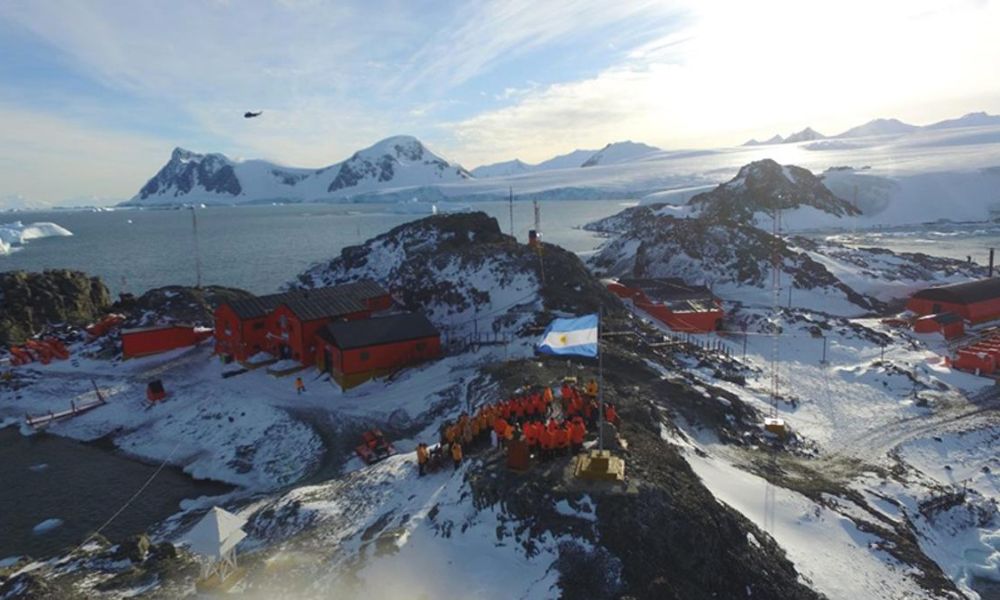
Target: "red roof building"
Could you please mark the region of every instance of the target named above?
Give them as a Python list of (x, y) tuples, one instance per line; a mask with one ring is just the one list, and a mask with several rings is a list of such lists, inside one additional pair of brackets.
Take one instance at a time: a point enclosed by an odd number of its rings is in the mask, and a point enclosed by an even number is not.
[(695, 333), (706, 333), (720, 329), (724, 313), (720, 302), (706, 286), (690, 286), (682, 280), (673, 278), (658, 278), (656, 279), (626, 279), (605, 281), (606, 288), (624, 300), (632, 302), (637, 307), (676, 331)]
[(304, 290), (300, 289), (221, 304), (215, 311), (215, 325), (216, 353), (243, 361), (260, 352), (267, 352), (283, 358), (291, 358), (311, 365), (315, 359), (315, 334), (331, 321), (339, 319), (366, 319), (376, 312), (390, 308), (394, 302), (386, 290), (370, 279), (331, 287)]
[(333, 322), (321, 329), (316, 336), (317, 344), (316, 363), (318, 370), (330, 372), (338, 383), (345, 389), (355, 386), (374, 377), (386, 374), (404, 366), (441, 357), (440, 333), (424, 315), (413, 313), (407, 313), (360, 320)]
[(930, 315), (950, 312), (974, 324), (1000, 319), (1000, 278), (992, 278), (963, 283), (929, 288), (914, 293), (907, 302), (907, 309), (919, 315)]

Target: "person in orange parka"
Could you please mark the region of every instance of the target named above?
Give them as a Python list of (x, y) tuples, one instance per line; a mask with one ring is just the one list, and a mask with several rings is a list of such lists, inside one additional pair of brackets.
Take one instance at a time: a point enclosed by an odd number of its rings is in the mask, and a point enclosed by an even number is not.
[(618, 425), (616, 424), (619, 419), (615, 406), (611, 403), (607, 402), (604, 407), (604, 420), (612, 424)]
[(534, 422), (528, 421), (523, 427), (523, 437), (529, 448), (529, 452), (534, 449), (538, 442), (537, 433)]
[(463, 458), (463, 453), (461, 443), (456, 442), (451, 445), (451, 453), (453, 460), (454, 466), (454, 470), (458, 470)]
[(567, 426), (560, 426), (555, 431), (553, 436), (554, 438), (557, 451), (561, 454), (565, 453), (565, 450), (569, 448), (570, 444), (570, 433)]
[(510, 430), (510, 426), (505, 419), (501, 417), (496, 420), (494, 427), (498, 439), (498, 443), (500, 447), (504, 447), (508, 428)]
[(570, 426), (570, 435), (574, 453), (578, 453), (582, 451), (586, 430), (586, 426), (585, 426), (582, 418), (578, 416), (574, 418)]
[(544, 460), (550, 459), (552, 455), (553, 443), (553, 437), (550, 431), (540, 423), (538, 423), (538, 435), (540, 451), (540, 457)]

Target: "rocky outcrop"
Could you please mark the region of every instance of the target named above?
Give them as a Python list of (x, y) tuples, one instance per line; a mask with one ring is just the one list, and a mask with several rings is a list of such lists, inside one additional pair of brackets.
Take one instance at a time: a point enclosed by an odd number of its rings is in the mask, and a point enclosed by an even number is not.
[(792, 165), (781, 165), (769, 158), (744, 165), (734, 179), (720, 185), (712, 191), (696, 195), (688, 203), (699, 210), (700, 217), (714, 221), (752, 222), (756, 213), (769, 214), (776, 209), (784, 211), (805, 207), (811, 207), (838, 217), (859, 215), (860, 211), (852, 204), (836, 196), (823, 184), (822, 180), (806, 169)]
[(533, 312), (525, 307), (549, 310), (593, 312), (601, 305), (608, 307), (618, 306), (618, 301), (595, 280), (578, 257), (556, 246), (544, 245), (539, 251), (502, 233), (496, 219), (480, 212), (432, 216), (402, 225), (361, 245), (344, 248), (339, 256), (328, 262), (313, 265), (292, 284), (297, 287), (318, 287), (349, 282), (364, 278), (374, 279), (390, 290), (405, 308), (425, 312), (438, 326), (467, 328), (480, 332), (510, 330), (521, 315), (528, 316)]
[(116, 309), (128, 315), (126, 327), (143, 327), (169, 323), (183, 323), (211, 327), (214, 323), (213, 311), (220, 304), (250, 297), (251, 293), (240, 289), (217, 286), (210, 286), (199, 288), (183, 286), (168, 286), (150, 290), (139, 297), (130, 301), (123, 300), (116, 305)]
[(108, 309), (111, 303), (108, 289), (99, 278), (89, 276), (82, 272), (66, 270), (50, 270), (40, 273), (17, 271), (0, 273), (0, 344), (18, 343), (31, 336), (44, 331), (48, 326), (57, 324), (84, 325), (98, 318)]

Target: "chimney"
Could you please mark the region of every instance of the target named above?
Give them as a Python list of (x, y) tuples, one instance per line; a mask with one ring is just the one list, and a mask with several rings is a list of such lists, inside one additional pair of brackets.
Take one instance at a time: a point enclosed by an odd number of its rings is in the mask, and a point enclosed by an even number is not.
[(989, 260), (988, 277), (992, 278), (994, 270), (994, 248), (989, 248)]

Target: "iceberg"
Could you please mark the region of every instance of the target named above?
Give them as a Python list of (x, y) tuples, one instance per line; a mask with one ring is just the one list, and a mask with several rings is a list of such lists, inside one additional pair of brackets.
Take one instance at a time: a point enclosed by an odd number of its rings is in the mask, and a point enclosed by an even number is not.
[(47, 237), (58, 237), (73, 236), (72, 232), (55, 223), (49, 222), (40, 222), (25, 224), (20, 221), (0, 225), (0, 255), (5, 255), (10, 253), (27, 242), (31, 240)]

